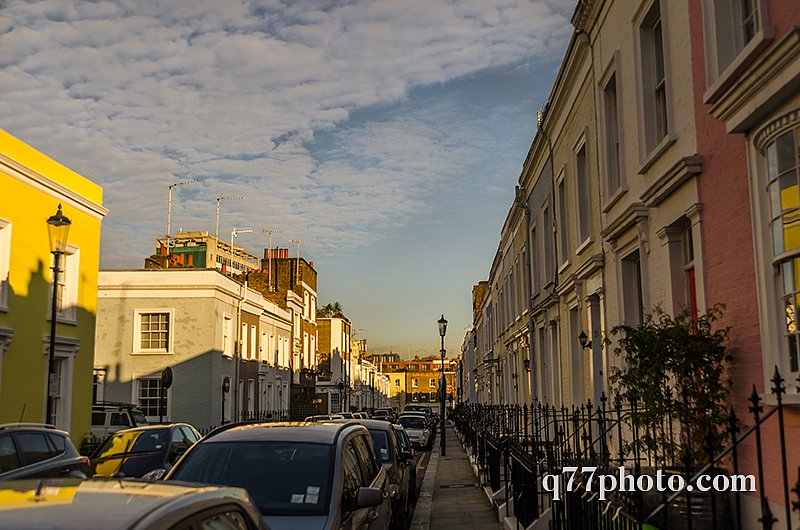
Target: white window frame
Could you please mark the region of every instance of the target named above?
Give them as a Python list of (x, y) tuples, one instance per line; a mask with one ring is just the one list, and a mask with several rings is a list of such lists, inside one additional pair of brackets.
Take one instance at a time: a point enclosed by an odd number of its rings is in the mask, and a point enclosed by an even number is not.
[[(604, 174), (602, 181), (602, 211), (607, 212), (628, 189), (624, 168), (625, 164), (623, 121), (622, 104), (625, 88), (620, 82), (621, 76), (621, 51), (615, 50), (613, 58), (600, 80), (598, 87), (598, 106), (602, 128), (602, 132), (599, 136), (601, 143), (599, 155)], [(609, 103), (608, 88), (613, 77), (614, 81), (615, 105), (616, 111), (614, 118), (616, 122), (617, 160), (616, 172), (618, 181), (616, 189), (611, 189), (610, 177), (612, 168), (610, 157), (611, 145), (609, 132)]]
[(257, 326), (250, 324), (250, 345), (249, 352), (250, 356), (249, 358), (253, 360), (258, 360), (259, 355), (258, 354), (258, 343)]
[[(672, 109), (671, 69), (670, 64), (668, 20), (664, 6), (670, 0), (651, 0), (642, 4), (633, 19), (634, 24), (636, 83), (639, 131), (638, 135), (639, 155), (641, 167), (638, 173), (644, 173), (676, 139)], [(646, 43), (643, 42), (642, 34), (647, 31), (646, 24), (657, 3), (660, 22), (662, 39), (661, 45), (665, 88), (665, 110), (666, 130), (664, 136), (660, 138), (653, 138), (654, 131), (650, 130), (655, 126), (655, 104), (649, 90), (656, 88), (646, 86), (650, 81), (644, 76), (649, 75), (650, 63), (645, 64)]]
[[(751, 190), (750, 196), (753, 213), (755, 251), (756, 257), (756, 278), (758, 291), (759, 317), (762, 352), (762, 365), (765, 388), (770, 388), (771, 381), (776, 365), (784, 379), (791, 381), (797, 377), (798, 372), (791, 372), (785, 331), (786, 325), (786, 315), (782, 305), (783, 283), (783, 270), (779, 274), (775, 274), (775, 264), (780, 262), (780, 257), (796, 255), (794, 249), (775, 257), (771, 222), (772, 216), (768, 186), (769, 178), (767, 155), (767, 150), (783, 133), (800, 128), (800, 106), (787, 112), (782, 112), (777, 116), (773, 115), (753, 133), (748, 135), (748, 151), (749, 173), (755, 176), (750, 178)], [(800, 404), (800, 395), (794, 385), (786, 384), (787, 394), (784, 398), (784, 403)], [(775, 404), (774, 396), (767, 392), (762, 396), (767, 403)]]
[[(131, 353), (134, 355), (174, 355), (175, 319), (175, 308), (136, 308), (134, 312), (133, 341), (133, 349)], [(162, 349), (145, 349), (141, 348), (141, 315), (152, 313), (169, 313), (168, 342), (168, 347), (166, 351)]]
[[(738, 35), (732, 35), (731, 24), (741, 25), (742, 20), (737, 5), (729, 0), (702, 0), (707, 90), (703, 94), (703, 103), (713, 103), (729, 88), (739, 75), (762, 50), (767, 46), (774, 36), (769, 20), (769, 14), (765, 0), (752, 0), (757, 9), (757, 20), (755, 24), (755, 35), (747, 42), (739, 42)], [(730, 50), (732, 41), (738, 49), (726, 65), (720, 65), (720, 47)], [(723, 18), (727, 19), (727, 24), (720, 24)], [(726, 39), (727, 43), (719, 44)]]
[(416, 378), (412, 378), (412, 388), (419, 388), (418, 379)]
[[(55, 358), (65, 362), (65, 370), (61, 372), (60, 390), (59, 395), (60, 397), (56, 412), (56, 427), (65, 430), (71, 430), (71, 419), (73, 395), (74, 362), (80, 348), (81, 341), (76, 338), (56, 336), (55, 341)], [(44, 398), (42, 415), (46, 415), (46, 409), (49, 398), (49, 371), (44, 373)], [(43, 354), (46, 360), (49, 356), (50, 336), (46, 334), (43, 338)]]
[[(574, 180), (574, 192), (575, 224), (577, 228), (576, 248), (574, 253), (577, 257), (592, 241), (592, 214), (591, 207), (592, 197), (589, 170), (589, 157), (587, 135), (585, 130), (573, 148), (572, 156)], [(582, 208), (581, 201), (581, 192), (583, 185), (585, 188), (586, 209)], [(579, 154), (583, 149), (583, 177), (581, 178), (579, 162)], [(586, 227), (586, 234), (583, 234), (581, 226), (585, 221)]]
[[(140, 381), (145, 380), (156, 380), (160, 381), (160, 375), (140, 375), (134, 374), (132, 378), (131, 403), (141, 407), (139, 402), (140, 392)], [(165, 393), (166, 405), (164, 419), (165, 423), (171, 421), (172, 413), (171, 414), (172, 404), (172, 390), (174, 387), (167, 388)], [(156, 423), (159, 419), (159, 415), (153, 416), (146, 416), (149, 422)]]
[[(59, 260), (59, 280), (63, 281), (64, 289), (61, 299), (61, 309), (57, 312), (56, 319), (58, 323), (73, 325), (77, 325), (77, 314), (80, 259), (80, 248), (74, 245), (67, 244), (65, 251), (61, 256)], [(52, 269), (49, 289), (48, 322), (52, 313)], [(51, 267), (53, 267), (55, 257), (51, 255)]]
[(224, 357), (232, 358), (234, 354), (234, 346), (235, 340), (233, 336), (233, 316), (227, 313), (223, 313), (221, 340), (222, 341), (221, 348), (222, 353)]
[(9, 277), (10, 271), (10, 265), (12, 226), (11, 221), (0, 218), (0, 312), (8, 312), (8, 296), (10, 289), (10, 281)]
[(560, 260), (558, 271), (560, 273), (567, 267), (570, 262), (571, 253), (569, 247), (569, 232), (567, 218), (568, 214), (567, 207), (568, 202), (567, 183), (565, 176), (565, 169), (563, 166), (556, 179), (555, 188), (556, 225), (558, 234), (557, 243), (557, 249)]

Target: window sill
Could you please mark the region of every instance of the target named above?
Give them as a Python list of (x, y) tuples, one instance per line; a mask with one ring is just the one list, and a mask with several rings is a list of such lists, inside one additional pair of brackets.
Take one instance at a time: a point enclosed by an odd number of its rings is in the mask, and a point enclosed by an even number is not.
[(0, 304), (0, 313), (8, 313), (9, 311), (9, 310), (8, 306), (4, 304)]
[(727, 66), (723, 72), (719, 74), (714, 82), (709, 85), (703, 95), (703, 100), (704, 104), (712, 104), (717, 101), (726, 90), (739, 78), (739, 74), (744, 70), (761, 51), (769, 45), (773, 37), (772, 32), (768, 27), (766, 32), (762, 27), (746, 46), (742, 49), (734, 60)]
[[(57, 315), (56, 320), (56, 324), (62, 324), (72, 326), (78, 326), (78, 321), (74, 318)], [(51, 318), (48, 314), (47, 321), (50, 322)]]
[(174, 355), (174, 352), (170, 351), (152, 350), (153, 351), (143, 350), (131, 351), (131, 355)]
[(660, 141), (658, 145), (653, 148), (644, 158), (641, 162), (641, 166), (638, 172), (641, 175), (645, 174), (650, 168), (672, 144), (674, 144), (677, 138), (675, 134), (669, 131), (666, 136)]
[(606, 213), (627, 193), (628, 189), (627, 185), (621, 185), (614, 193), (601, 204), (602, 213)]
[(593, 242), (593, 238), (590, 236), (582, 242), (577, 248), (575, 251), (575, 255), (577, 256), (581, 254), (583, 250), (584, 250)]
[[(785, 394), (782, 398), (782, 404), (785, 406), (800, 407), (800, 394)], [(762, 403), (771, 406), (777, 406), (777, 400), (775, 395), (771, 393), (763, 394), (763, 393), (758, 396), (762, 399)]]
[(559, 274), (563, 273), (563, 272), (570, 264), (571, 263), (569, 259), (568, 259), (558, 267), (557, 272)]

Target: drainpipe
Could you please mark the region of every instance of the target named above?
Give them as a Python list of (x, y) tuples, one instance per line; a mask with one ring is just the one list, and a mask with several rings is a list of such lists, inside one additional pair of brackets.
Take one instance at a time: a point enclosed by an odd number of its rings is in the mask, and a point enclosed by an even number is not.
[(245, 282), (239, 286), (239, 297), (237, 303), (237, 338), (236, 347), (234, 353), (234, 361), (233, 402), (234, 417), (231, 421), (239, 421), (240, 407), (239, 384), (240, 363), (241, 359), (242, 339), (241, 331), (242, 311), (242, 306), (246, 291), (248, 282), (248, 277), (245, 273)]

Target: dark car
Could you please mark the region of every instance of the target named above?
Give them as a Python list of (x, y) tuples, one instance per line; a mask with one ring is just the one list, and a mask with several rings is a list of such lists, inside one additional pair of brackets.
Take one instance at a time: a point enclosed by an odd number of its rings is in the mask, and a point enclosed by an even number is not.
[(386, 529), (391, 519), (390, 484), (367, 429), (352, 422), (347, 424), (307, 423), (233, 424), (214, 430), (188, 451), (167, 475), (165, 479), (241, 487), (247, 490), (270, 527), (276, 530), (304, 528), (311, 529)]
[(306, 417), (304, 421), (309, 422), (320, 422), (327, 421), (331, 419), (331, 415), (312, 415), (314, 416), (310, 416)]
[[(392, 424), (400, 446), (401, 453), (408, 453), (413, 456), (414, 452), (412, 446), (410, 437), (403, 426), (399, 424)], [(416, 463), (413, 457), (409, 464), (410, 477), (409, 482), (409, 499), (413, 501), (417, 499), (416, 484)]]
[[(412, 452), (402, 451), (392, 424), (381, 420), (349, 420), (350, 424), (356, 422), (367, 427), (391, 484), (392, 510), (392, 528), (401, 529), (406, 527), (406, 522), (410, 517), (411, 485), (411, 473), (409, 468), (414, 466)], [(347, 422), (348, 420), (337, 420), (337, 422)]]
[(66, 477), (85, 478), (91, 475), (89, 457), (81, 456), (70, 439), (68, 433), (52, 426), (40, 424), (0, 424), (0, 480), (13, 480), (25, 478), (47, 478)]
[(159, 530), (163, 529), (178, 530), (213, 529), (236, 530), (268, 530), (249, 496), (242, 489), (212, 487), (201, 485), (150, 483), (141, 481), (119, 480), (44, 479), (0, 482), (0, 530), (39, 530), (47, 528), (65, 530)]
[(195, 443), (200, 439), (200, 435), (190, 424), (178, 423), (170, 425), (160, 425), (121, 430), (110, 436), (91, 458), (92, 471), (96, 477), (138, 477), (154, 480), (158, 479)]

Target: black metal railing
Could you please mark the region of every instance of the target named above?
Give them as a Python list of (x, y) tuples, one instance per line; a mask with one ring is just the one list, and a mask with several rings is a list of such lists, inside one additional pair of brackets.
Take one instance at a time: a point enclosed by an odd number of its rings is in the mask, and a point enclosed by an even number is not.
[[(687, 435), (668, 409), (663, 415), (663, 421), (644, 426), (636, 419), (646, 412), (638, 403), (609, 402), (604, 394), (598, 405), (588, 401), (578, 406), (560, 407), (538, 403), (516, 405), (460, 404), (450, 416), (475, 461), (482, 481), (495, 493), (505, 488), (506, 515), (514, 514), (518, 528), (526, 528), (542, 516), (550, 517), (550, 529), (659, 529), (792, 530), (800, 508), (800, 468), (796, 485), (790, 489), (784, 416), (785, 382), (776, 368), (770, 391), (774, 404), (766, 406), (754, 387), (749, 400), (747, 426), (731, 407), (722, 450), (709, 441), (702, 465), (692, 462), (688, 452), (679, 448)], [(595, 476), (615, 475), (621, 482), (620, 469), (623, 465), (629, 476), (623, 480), (648, 483), (648, 477), (662, 471), (667, 481), (673, 474), (682, 476), (684, 487), (677, 491), (648, 492), (615, 490), (600, 498), (597, 480), (590, 486), (587, 474), (576, 471), (570, 492), (566, 484), (571, 475), (565, 469), (595, 467)], [(744, 461), (750, 463), (746, 470), (756, 482), (755, 492), (698, 493), (698, 478), (704, 475), (727, 475), (719, 480), (742, 475)], [(765, 490), (765, 481), (777, 482), (782, 495), (778, 503), (782, 511), (780, 522), (775, 516)], [(743, 506), (746, 496), (760, 504), (760, 517), (755, 521), (743, 521)], [(773, 454), (771, 471), (765, 471), (765, 431), (769, 432), (770, 450)], [(560, 477), (555, 493), (552, 476)], [(789, 498), (793, 491), (798, 500), (794, 502)]]

